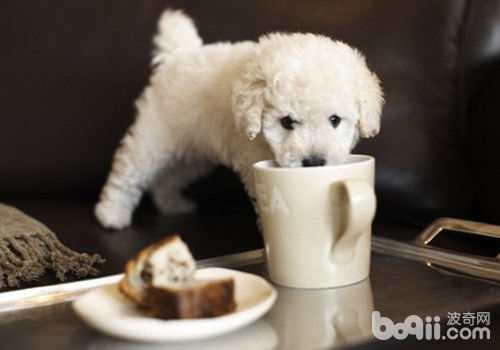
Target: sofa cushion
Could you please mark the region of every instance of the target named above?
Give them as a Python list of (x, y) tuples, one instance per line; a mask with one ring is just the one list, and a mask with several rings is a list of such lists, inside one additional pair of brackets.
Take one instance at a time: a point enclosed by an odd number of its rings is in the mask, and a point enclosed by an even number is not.
[[(369, 64), (382, 80), (387, 102), (384, 110), (381, 134), (374, 139), (362, 142), (355, 151), (376, 155), (377, 161), (377, 190), (379, 201), (379, 218), (422, 224), (439, 215), (466, 216), (472, 206), (472, 175), (460, 150), (462, 125), (457, 119), (457, 56), (460, 52), (461, 28), (468, 7), (465, 0), (433, 1), (363, 0), (341, 1), (324, 0), (230, 1), (161, 0), (127, 1), (120, 0), (73, 2), (55, 0), (11, 1), (3, 7), (5, 20), (0, 22), (2, 46), (10, 48), (2, 56), (3, 75), (0, 93), (4, 98), (2, 126), (0, 130), (0, 194), (15, 196), (95, 196), (107, 175), (114, 149), (133, 118), (133, 101), (147, 81), (151, 41), (157, 17), (165, 7), (183, 8), (194, 18), (205, 41), (256, 39), (259, 35), (271, 31), (307, 31), (323, 33), (348, 42), (365, 52)], [(226, 186), (222, 180), (221, 191), (240, 191), (240, 187)]]

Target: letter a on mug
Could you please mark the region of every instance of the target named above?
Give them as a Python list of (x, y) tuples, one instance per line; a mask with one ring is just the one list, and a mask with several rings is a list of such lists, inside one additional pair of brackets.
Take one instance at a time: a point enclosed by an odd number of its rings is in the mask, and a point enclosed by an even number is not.
[(282, 195), (276, 187), (274, 187), (272, 193), (271, 198), (270, 209), (271, 213), (273, 213), (277, 210), (281, 210), (285, 215), (289, 215), (290, 211), (284, 200)]

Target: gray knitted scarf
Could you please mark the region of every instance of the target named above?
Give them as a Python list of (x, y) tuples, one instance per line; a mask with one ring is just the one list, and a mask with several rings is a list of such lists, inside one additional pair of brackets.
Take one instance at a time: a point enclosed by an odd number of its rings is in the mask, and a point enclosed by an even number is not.
[(26, 215), (13, 207), (0, 203), (0, 289), (7, 287), (19, 287), (21, 282), (37, 280), (48, 269), (52, 269), (59, 280), (64, 281), (67, 273), (71, 272), (78, 278), (97, 275), (99, 271), (92, 266), (97, 263), (102, 263), (106, 261), (97, 254), (90, 255), (77, 253), (62, 244), (53, 232), (40, 222)]

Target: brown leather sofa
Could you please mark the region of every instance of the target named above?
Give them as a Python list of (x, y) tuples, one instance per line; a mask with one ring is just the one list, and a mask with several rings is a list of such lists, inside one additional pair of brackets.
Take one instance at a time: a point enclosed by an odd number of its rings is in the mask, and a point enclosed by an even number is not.
[(386, 96), (381, 133), (374, 139), (362, 141), (355, 151), (374, 155), (377, 159), (378, 212), (375, 233), (402, 238), (412, 235), (436, 217), (451, 216), (500, 223), (500, 121), (497, 103), (500, 99), (500, 3), (496, 0), (313, 0), (198, 1), (192, 0), (95, 1), (25, 0), (4, 3), (0, 22), (2, 114), (0, 118), (0, 198), (39, 219), (53, 229), (64, 243), (77, 250), (99, 253), (109, 260), (101, 270), (106, 274), (120, 271), (125, 261), (140, 247), (169, 233), (180, 232), (193, 249), (196, 259), (262, 247), (262, 242), (254, 221), (254, 214), (236, 177), (226, 169), (218, 168), (214, 174), (187, 189), (187, 193), (199, 202), (200, 210), (196, 215), (160, 217), (145, 197), (130, 228), (116, 233), (101, 229), (92, 215), (93, 206), (109, 169), (113, 152), (134, 115), (133, 102), (148, 81), (151, 41), (158, 15), (165, 7), (181, 8), (194, 17), (205, 42), (251, 39), (270, 31), (297, 31), (322, 33), (347, 42), (363, 51), (369, 64), (382, 80)]

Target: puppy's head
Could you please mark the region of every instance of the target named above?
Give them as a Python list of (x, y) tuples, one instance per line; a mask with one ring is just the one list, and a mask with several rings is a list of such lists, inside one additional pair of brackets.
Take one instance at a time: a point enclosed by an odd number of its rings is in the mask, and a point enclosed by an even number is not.
[(329, 165), (344, 161), (360, 137), (372, 137), (379, 132), (383, 95), (378, 78), (369, 70), (361, 53), (345, 44), (325, 37), (311, 34), (284, 34), (276, 33), (260, 38), (255, 54), (245, 65), (238, 79), (234, 82), (232, 104), (236, 123), (248, 136), (252, 140), (261, 132), (279, 164), (288, 167)]

